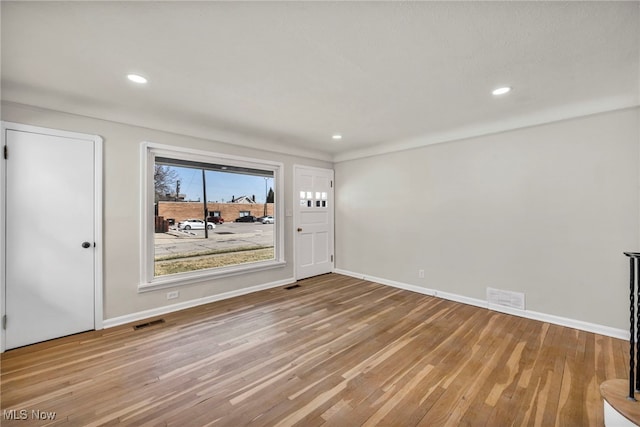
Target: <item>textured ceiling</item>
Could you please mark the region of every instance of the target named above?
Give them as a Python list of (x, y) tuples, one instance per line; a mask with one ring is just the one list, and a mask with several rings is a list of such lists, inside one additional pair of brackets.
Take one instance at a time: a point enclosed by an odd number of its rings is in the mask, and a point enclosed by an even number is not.
[[(640, 2), (18, 2), (2, 1), (2, 100), (15, 102), (244, 145), (339, 160), (631, 106), (639, 105)], [(124, 79), (132, 71), (146, 76), (150, 82), (142, 88)], [(495, 99), (489, 92), (501, 84), (513, 86), (512, 94)], [(339, 143), (330, 138), (334, 132), (345, 136)]]

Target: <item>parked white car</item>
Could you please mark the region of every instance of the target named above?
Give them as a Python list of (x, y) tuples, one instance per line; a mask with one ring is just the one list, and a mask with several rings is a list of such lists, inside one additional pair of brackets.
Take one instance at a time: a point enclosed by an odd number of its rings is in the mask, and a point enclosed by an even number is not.
[(273, 216), (264, 216), (259, 219), (263, 224), (273, 224), (274, 222)]
[[(178, 223), (178, 228), (186, 230), (195, 229), (205, 229), (205, 221), (198, 219), (187, 219)], [(207, 228), (210, 230), (215, 228), (215, 224), (211, 222), (207, 222)]]

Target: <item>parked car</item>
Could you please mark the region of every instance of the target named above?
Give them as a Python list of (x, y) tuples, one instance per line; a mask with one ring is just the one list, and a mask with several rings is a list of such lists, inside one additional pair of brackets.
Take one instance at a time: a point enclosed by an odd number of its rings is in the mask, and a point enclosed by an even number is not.
[(223, 224), (225, 219), (220, 216), (211, 216), (207, 218), (207, 221), (216, 224)]
[(268, 216), (264, 216), (259, 218), (258, 221), (264, 224), (273, 224), (274, 222), (273, 216), (269, 215)]
[(254, 216), (250, 215), (246, 215), (235, 219), (235, 222), (254, 222), (258, 219)]
[[(205, 229), (205, 221), (198, 219), (187, 219), (178, 223), (178, 228), (187, 230), (194, 229)], [(215, 228), (215, 224), (211, 222), (207, 222), (207, 228), (210, 230)]]

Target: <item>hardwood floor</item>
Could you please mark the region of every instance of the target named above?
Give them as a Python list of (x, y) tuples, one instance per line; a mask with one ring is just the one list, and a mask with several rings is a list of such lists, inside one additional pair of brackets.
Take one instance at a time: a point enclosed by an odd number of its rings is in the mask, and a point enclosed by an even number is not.
[[(165, 323), (137, 330), (130, 325), (68, 337), (6, 352), (1, 359), (1, 405), (3, 426), (53, 425), (210, 426), (272, 425), (277, 426), (446, 426), (521, 426), (603, 426), (603, 408), (598, 386), (606, 379), (626, 378), (627, 343), (616, 339), (498, 313), (335, 274), (304, 280), (299, 288), (268, 290), (163, 316)], [(55, 412), (55, 420), (34, 420), (32, 411)]]

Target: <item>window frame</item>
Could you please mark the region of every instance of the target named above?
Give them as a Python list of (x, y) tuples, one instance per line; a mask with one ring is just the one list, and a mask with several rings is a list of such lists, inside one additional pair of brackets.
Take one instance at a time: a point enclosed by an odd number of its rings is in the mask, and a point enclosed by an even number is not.
[(284, 232), (283, 221), (276, 221), (274, 233), (274, 259), (270, 260), (194, 271), (155, 277), (154, 272), (155, 239), (154, 220), (154, 182), (153, 173), (156, 157), (174, 158), (184, 160), (265, 170), (273, 172), (275, 197), (274, 204), (274, 216), (284, 219), (284, 163), (230, 155), (195, 149), (167, 145), (144, 141), (141, 145), (141, 197), (140, 226), (141, 231), (140, 244), (140, 279), (137, 292), (144, 292), (200, 282), (213, 279), (284, 267), (286, 263), (284, 256)]

